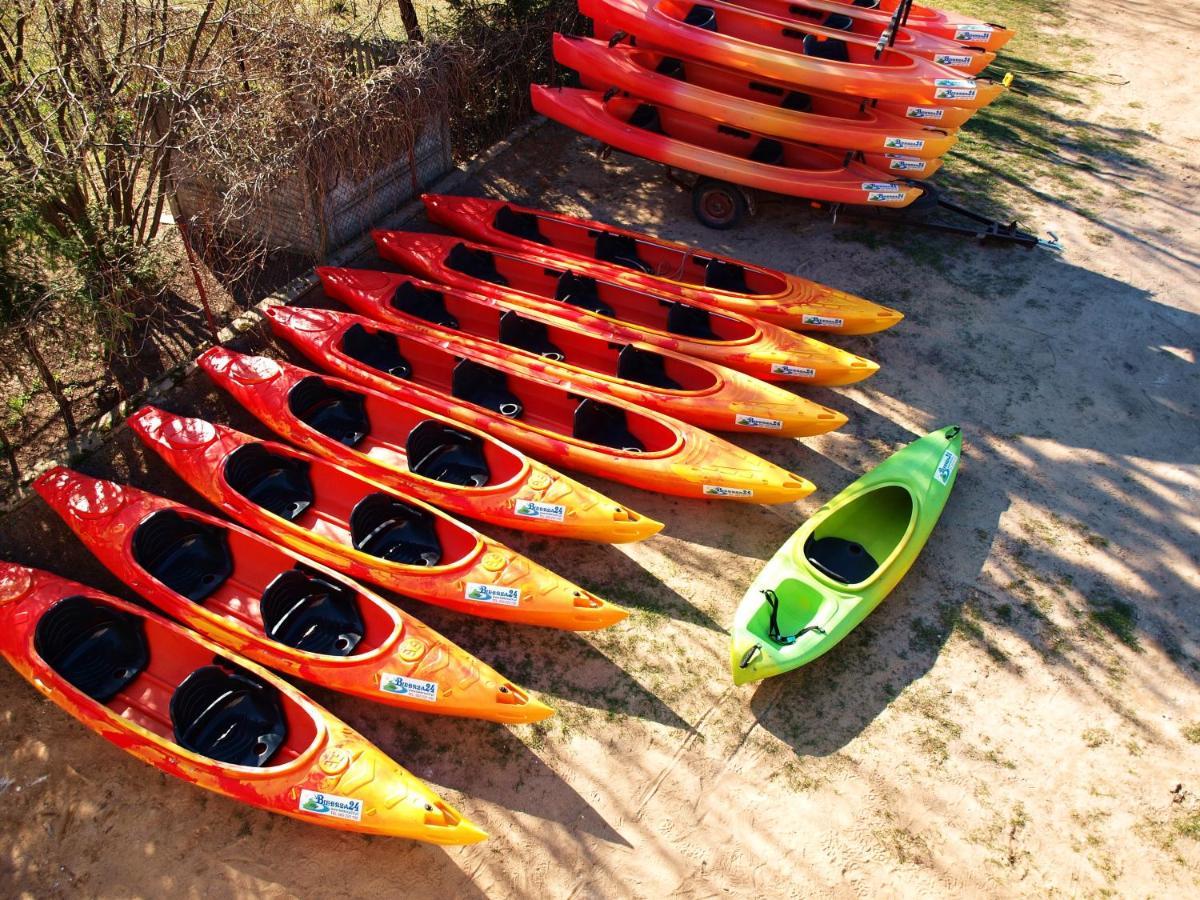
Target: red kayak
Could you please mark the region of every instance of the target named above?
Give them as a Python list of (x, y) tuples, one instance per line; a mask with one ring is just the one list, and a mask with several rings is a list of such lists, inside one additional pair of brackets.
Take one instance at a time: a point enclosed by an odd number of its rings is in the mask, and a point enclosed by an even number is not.
[(612, 282), (665, 296), (676, 296), (790, 328), (848, 334), (865, 334), (881, 331), (900, 322), (903, 313), (810, 280), (608, 224), (486, 198), (426, 194), (423, 198), (428, 219), (479, 243), (554, 260), (568, 258)]
[(957, 134), (894, 114), (883, 112), (863, 100), (811, 90), (801, 91), (786, 84), (628, 44), (611, 47), (601, 40), (555, 34), (553, 38), (554, 57), (559, 63), (579, 73), (584, 87), (602, 91), (614, 87), (647, 101), (702, 116), (733, 127), (765, 135), (837, 149), (884, 155), (889, 172), (924, 172), (930, 159), (942, 157), (958, 140)]
[(483, 521), (552, 536), (617, 543), (641, 540), (662, 530), (662, 524), (634, 512), (531, 459), (483, 432), (401, 400), (268, 358), (247, 356), (217, 346), (200, 355), (197, 363), (211, 379), (281, 437), (372, 480), (413, 493), (439, 507)]
[[(923, 192), (915, 185), (896, 181), (885, 171), (893, 159), (882, 153), (858, 154), (864, 161), (849, 158), (849, 154), (776, 138), (723, 124), (719, 120), (645, 102), (635, 97), (602, 95), (599, 91), (531, 85), (531, 97), (534, 108), (547, 117), (613, 147), (668, 166), (763, 191), (824, 202), (902, 208), (911, 205)], [(925, 178), (940, 169), (941, 160), (927, 160), (924, 170), (907, 173)]]
[(487, 835), (366, 739), (279, 677), (162, 617), (84, 585), (35, 569), (0, 561), (0, 652), (33, 687), (93, 732), (160, 771), (242, 803), (325, 827), (446, 844), (468, 844), (484, 840)]
[(274, 332), (322, 367), (371, 387), (444, 410), (450, 416), (560, 465), (652, 491), (700, 499), (714, 498), (761, 503), (786, 503), (805, 497), (815, 489), (810, 482), (706, 432), (666, 416), (648, 414), (636, 406), (559, 379), (535, 377), (509, 359), (493, 358), (481, 361), (463, 356), (457, 345), (430, 332), (403, 332), (365, 318), (326, 310), (274, 307), (266, 312)]
[[(904, 27), (910, 30), (918, 30), (958, 43), (980, 47), (992, 51), (999, 51), (1015, 35), (1015, 31), (1004, 26), (969, 18), (960, 13), (944, 11), (930, 7), (913, 4), (910, 8)], [(889, 22), (898, 5), (900, 0), (811, 0), (804, 0), (806, 6), (826, 8), (841, 11), (853, 7), (856, 15), (862, 16), (869, 13), (885, 23)], [(773, 0), (782, 5), (790, 0)], [(736, 5), (741, 0), (732, 0)]]
[(768, 434), (787, 437), (809, 436), (834, 430), (847, 422), (846, 416), (740, 372), (713, 363), (634, 344), (622, 344), (569, 327), (560, 320), (487, 297), (440, 286), (404, 275), (366, 270), (317, 267), (326, 294), (364, 316), (406, 331), (413, 330), (455, 334), (455, 350), (472, 359), (507, 358), (537, 377), (569, 381), (710, 430)]
[(706, 359), (773, 382), (786, 381), (825, 385), (844, 385), (858, 382), (879, 371), (876, 363), (785, 328), (690, 298), (685, 301), (653, 291), (629, 287), (617, 280), (590, 274), (586, 261), (563, 258), (552, 263), (543, 256), (496, 249), (446, 236), (410, 232), (374, 231), (373, 236), (381, 256), (433, 281), (510, 302), (557, 317), (622, 342), (641, 341), (654, 347)]
[(158, 496), (57, 466), (36, 480), (34, 488), (106, 567), (160, 610), (215, 641), (275, 670), (345, 693), (422, 712), (478, 717), (509, 723), (539, 721), (553, 712), (441, 635), (330, 569), (274, 544), (238, 526)]
[(485, 618), (573, 630), (593, 630), (619, 622), (627, 613), (424, 503), (365, 480), (340, 467), (277, 443), (261, 441), (222, 425), (146, 407), (127, 420), (134, 432), (195, 490), (236, 521), (342, 573), (429, 603)]

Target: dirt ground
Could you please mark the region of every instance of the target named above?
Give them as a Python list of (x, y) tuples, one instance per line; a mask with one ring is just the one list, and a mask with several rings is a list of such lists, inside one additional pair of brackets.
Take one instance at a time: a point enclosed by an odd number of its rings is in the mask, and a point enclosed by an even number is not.
[[(419, 717), (315, 689), (312, 694), (431, 784), (493, 835), (486, 844), (455, 850), (341, 834), (251, 810), (162, 776), (92, 735), (0, 666), (0, 892), (7, 896), (704, 897), (719, 895), (1196, 895), (1200, 879), (1200, 412), (1197, 130), (1190, 63), (1197, 46), (1197, 6), (1088, 1), (1050, 32), (1087, 38), (1073, 69), (1085, 73), (1076, 101), (1045, 100), (1062, 135), (1093, 126), (1121, 139), (1065, 185), (1031, 168), (1028, 178), (1001, 177), (1000, 197), (1036, 226), (1053, 228), (1067, 247), (1062, 256), (837, 225), (798, 204), (770, 204), (738, 232), (707, 233), (690, 219), (687, 196), (661, 180), (654, 166), (619, 156), (599, 164), (589, 143), (553, 125), (537, 131), (481, 172), (477, 190), (646, 228), (815, 278), (901, 308), (908, 318), (889, 333), (839, 342), (882, 363), (880, 374), (857, 387), (809, 394), (851, 416), (841, 432), (803, 442), (763, 438), (738, 443), (815, 481), (819, 492), (796, 506), (768, 508), (675, 500), (584, 478), (617, 499), (668, 524), (664, 535), (622, 548), (542, 541), (489, 529), (529, 555), (635, 611), (625, 623), (588, 637), (474, 621), (408, 601), (401, 604), (558, 708), (555, 719), (520, 728)], [(846, 642), (815, 664), (757, 686), (730, 686), (726, 631), (739, 598), (765, 560), (818, 505), (913, 437), (952, 422), (964, 426), (966, 451), (957, 487), (929, 546), (903, 584)], [(0, 555), (123, 592), (37, 501), (0, 521)], [(204, 505), (122, 431), (80, 467)], [(196, 377), (162, 404), (264, 432)], [(1084, 16), (1099, 12), (1121, 29), (1095, 27)]]

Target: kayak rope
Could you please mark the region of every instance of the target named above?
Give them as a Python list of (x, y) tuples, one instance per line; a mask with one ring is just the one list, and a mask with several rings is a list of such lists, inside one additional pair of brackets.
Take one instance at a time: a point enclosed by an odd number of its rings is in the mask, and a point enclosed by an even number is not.
[(809, 625), (790, 635), (784, 635), (780, 633), (778, 624), (779, 598), (772, 589), (762, 589), (763, 593), (771, 610), (768, 633), (771, 640), (779, 646), (788, 646), (795, 643), (798, 638), (809, 632), (815, 632), (821, 634), (826, 634), (825, 629), (817, 625)]

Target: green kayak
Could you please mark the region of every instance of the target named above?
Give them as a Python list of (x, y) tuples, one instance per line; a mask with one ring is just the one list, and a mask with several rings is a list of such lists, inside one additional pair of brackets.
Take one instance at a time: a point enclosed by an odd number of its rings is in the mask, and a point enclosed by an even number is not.
[(740, 603), (734, 621), (731, 644), (731, 667), (735, 683), (740, 684), (780, 674), (811, 662), (835, 646), (889, 594), (909, 570), (928, 539), (945, 506), (956, 478), (962, 443), (961, 430), (956, 426), (938, 430), (906, 446), (845, 489), (805, 522), (766, 565)]

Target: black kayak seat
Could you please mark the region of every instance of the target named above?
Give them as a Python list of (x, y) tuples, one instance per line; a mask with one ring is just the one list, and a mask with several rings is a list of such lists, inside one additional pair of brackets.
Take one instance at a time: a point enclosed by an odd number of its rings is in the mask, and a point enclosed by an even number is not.
[(714, 8), (698, 4), (692, 6), (684, 18), (684, 23), (713, 32), (718, 32), (717, 14)]
[(523, 317), (513, 310), (507, 310), (500, 316), (498, 337), (501, 343), (533, 353), (553, 361), (562, 361), (566, 359), (565, 353), (549, 339), (548, 325), (541, 322)]
[(40, 618), (34, 631), (34, 647), (37, 654), (66, 681), (97, 702), (105, 704), (139, 676), (149, 662), (149, 650), (142, 621), (136, 617), (84, 596), (72, 596), (58, 600)]
[(636, 108), (628, 120), (629, 125), (661, 135), (666, 135), (662, 126), (660, 113), (656, 106), (642, 102)]
[(225, 528), (187, 517), (172, 509), (165, 509), (151, 514), (136, 527), (132, 542), (132, 554), (136, 562), (156, 579), (178, 594), (200, 605), (225, 582), (233, 572), (234, 562), (228, 543), (228, 533)]
[(491, 477), (482, 442), (479, 436), (462, 431), (436, 419), (426, 419), (411, 431), (406, 442), (406, 452), (409, 470), (423, 477), (449, 484), (473, 487), (481, 487), (487, 484)]
[(780, 141), (765, 137), (760, 139), (748, 157), (750, 160), (773, 166), (780, 165), (784, 163), (784, 147)]
[(493, 226), (498, 230), (510, 235), (529, 241), (547, 245), (552, 244), (541, 232), (537, 215), (532, 213), (515, 210), (506, 204), (498, 209), (493, 221)]
[(289, 392), (288, 401), (290, 411), (299, 419), (320, 433), (348, 447), (354, 448), (369, 434), (370, 425), (365, 406), (365, 398), (362, 394), (337, 388), (328, 384), (319, 376), (313, 375), (298, 381)]
[(869, 9), (877, 8), (880, 4), (880, 0), (852, 0), (852, 5), (862, 8)]
[(231, 670), (222, 665), (211, 665), (196, 669), (175, 689), (170, 702), (170, 713), (176, 741), (190, 751), (229, 765), (263, 767), (287, 738), (286, 720), (276, 689), (248, 672)]
[(667, 329), (672, 333), (688, 337), (705, 340), (719, 340), (719, 336), (713, 331), (709, 312), (700, 308), (680, 303), (668, 301)]
[(390, 301), (390, 305), (399, 312), (430, 323), (455, 330), (459, 328), (459, 320), (447, 311), (443, 294), (435, 290), (417, 287), (411, 282), (405, 281), (397, 287)]
[(497, 271), (494, 255), (487, 250), (471, 248), (462, 243), (457, 243), (450, 251), (444, 261), (448, 267), (477, 279), (504, 286), (508, 284), (507, 279)]
[(705, 286), (720, 290), (741, 293), (749, 293), (750, 291), (745, 279), (745, 269), (742, 265), (716, 258), (712, 258), (705, 267)]
[(596, 259), (644, 272), (650, 272), (650, 267), (639, 257), (636, 239), (629, 236), (602, 231), (596, 235), (594, 249)]
[(666, 359), (660, 354), (630, 345), (626, 345), (619, 351), (616, 375), (620, 378), (667, 390), (682, 390), (682, 385), (667, 374), (665, 368)]
[(412, 367), (400, 352), (398, 338), (393, 334), (382, 330), (370, 331), (358, 322), (344, 331), (340, 342), (342, 351), (348, 356), (375, 370), (384, 372), (397, 378), (408, 379), (412, 374)]
[(812, 96), (810, 94), (798, 91), (789, 91), (780, 104), (781, 108), (798, 112), (811, 112), (813, 108)]
[(223, 470), (225, 479), (230, 488), (275, 515), (294, 522), (311, 506), (315, 498), (312, 482), (309, 474), (310, 464), (305, 460), (273, 452), (260, 443), (248, 443), (234, 450), (225, 460)]
[(666, 56), (658, 64), (655, 69), (656, 73), (678, 80), (686, 80), (686, 72), (684, 63), (680, 58)]
[(615, 317), (615, 311), (599, 297), (598, 285), (594, 279), (571, 272), (563, 272), (558, 279), (555, 291), (555, 300), (608, 317)]
[(507, 418), (520, 419), (525, 411), (522, 402), (508, 387), (507, 376), (501, 371), (468, 359), (462, 359), (455, 365), (452, 376), (451, 392), (453, 396), (494, 411)]
[(811, 536), (806, 541), (804, 549), (806, 560), (819, 571), (834, 581), (845, 584), (857, 584), (869, 578), (878, 568), (878, 564), (860, 543), (834, 536), (818, 538)]
[(349, 656), (365, 635), (365, 626), (361, 616), (355, 591), (345, 584), (333, 581), (302, 563), (275, 576), (260, 597), (260, 612), (267, 635), (278, 642), (303, 651), (330, 656)]
[(429, 511), (405, 502), (388, 494), (376, 492), (366, 495), (354, 505), (349, 522), (352, 543), (356, 550), (387, 561), (412, 566), (436, 566), (442, 558), (442, 548), (437, 536), (434, 517)]
[(803, 39), (803, 51), (805, 55), (815, 58), (841, 62), (849, 62), (849, 55), (847, 46), (845, 41), (834, 39), (819, 40), (816, 36), (809, 34)]
[(586, 398), (580, 402), (575, 411), (573, 422), (573, 436), (581, 440), (629, 452), (645, 452), (645, 447), (642, 441), (629, 430), (626, 414), (623, 409), (590, 398)]
[(850, 31), (853, 27), (854, 21), (852, 17), (841, 13), (830, 13), (822, 23), (824, 27), (837, 30)]

